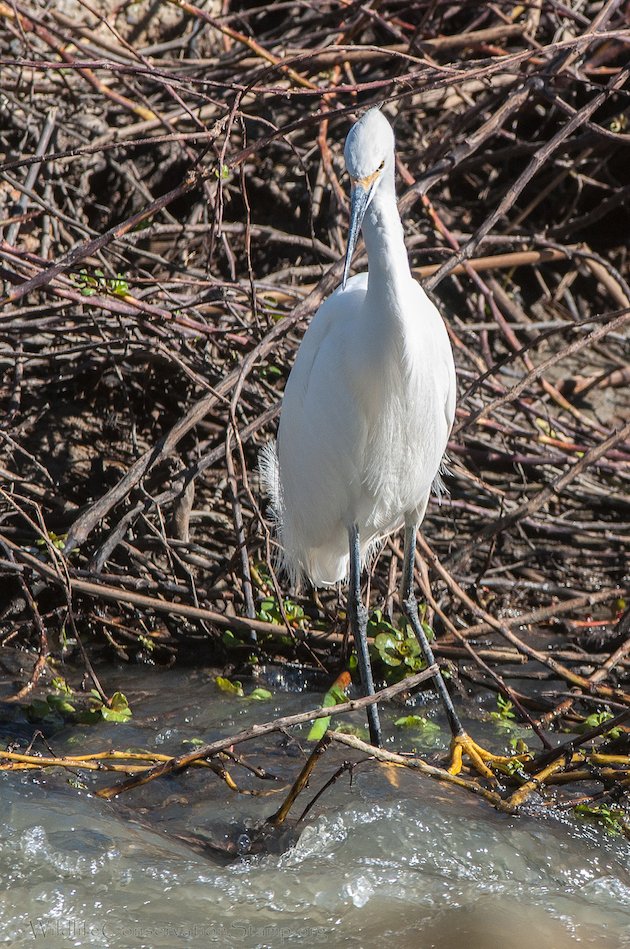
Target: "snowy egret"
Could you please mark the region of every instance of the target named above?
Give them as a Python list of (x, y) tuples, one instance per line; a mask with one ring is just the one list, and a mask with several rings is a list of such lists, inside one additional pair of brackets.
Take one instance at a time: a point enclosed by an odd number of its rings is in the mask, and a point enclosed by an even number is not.
[[(385, 537), (404, 525), (405, 535), (401, 604), (429, 665), (435, 659), (419, 618), (413, 587), (416, 529), (423, 519), (454, 419), (456, 394), (455, 368), (449, 339), (441, 316), (411, 274), (395, 194), (394, 133), (388, 121), (378, 109), (371, 109), (350, 129), (345, 146), (345, 161), (352, 185), (350, 229), (342, 284), (320, 307), (305, 334), (285, 388), (276, 445), (270, 442), (261, 453), (261, 470), (283, 551), (283, 562), (294, 581), (305, 575), (315, 586), (333, 585), (349, 577), (348, 609), (364, 694), (375, 693), (367, 643), (367, 610), (361, 598), (361, 568)], [(459, 770), (464, 750), (485, 775), (490, 773), (482, 759), (491, 756), (472, 741), (462, 727), (440, 672), (433, 679), (446, 711), (453, 738), (451, 768)], [(347, 277), (360, 228), (368, 253), (369, 272)], [(367, 711), (372, 744), (381, 745), (381, 727), (375, 703)]]

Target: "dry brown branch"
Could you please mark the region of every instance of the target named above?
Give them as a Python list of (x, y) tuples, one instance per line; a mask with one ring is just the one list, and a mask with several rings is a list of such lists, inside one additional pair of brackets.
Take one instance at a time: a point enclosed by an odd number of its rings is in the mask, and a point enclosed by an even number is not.
[[(78, 633), (77, 661), (89, 668), (92, 636), (116, 657), (139, 654), (145, 619), (161, 616), (160, 658), (170, 662), (197, 631), (217, 661), (237, 665), (252, 653), (251, 631), (264, 661), (307, 661), (335, 676), (344, 653), (344, 607), (337, 591), (294, 593), (274, 571), (275, 540), (266, 526), (257, 473), (257, 450), (274, 432), (282, 393), (303, 329), (339, 279), (348, 217), (342, 150), (349, 122), (362, 108), (379, 103), (395, 124), (400, 175), (400, 204), (412, 271), (434, 295), (447, 324), (457, 360), (460, 400), (450, 447), (449, 501), (430, 505), (423, 529), (430, 545), (419, 577), (438, 632), (437, 651), (513, 701), (525, 720), (531, 715), (545, 742), (550, 725), (564, 727), (627, 698), (627, 631), (619, 618), (626, 606), (630, 467), (628, 379), (628, 22), (623, 4), (585, 2), (577, 11), (553, 0), (507, 11), (493, 5), (408, 3), (306, 5), (277, 17), (270, 5), (240, 5), (238, 12), (183, 0), (162, 5), (133, 33), (124, 7), (93, 0), (75, 18), (54, 3), (0, 2), (3, 153), (0, 157), (0, 480), (0, 643), (32, 653), (30, 680), (10, 685), (17, 701), (44, 683), (65, 622)], [(394, 538), (370, 576), (371, 606), (394, 613), (398, 545)], [(530, 674), (528, 695), (510, 676)]]

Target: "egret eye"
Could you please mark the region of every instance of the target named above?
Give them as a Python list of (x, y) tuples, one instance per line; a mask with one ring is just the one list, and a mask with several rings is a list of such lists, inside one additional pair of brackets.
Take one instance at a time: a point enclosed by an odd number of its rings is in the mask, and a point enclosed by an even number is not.
[(385, 162), (385, 160), (383, 160), (380, 164), (377, 170), (379, 172), (383, 170)]

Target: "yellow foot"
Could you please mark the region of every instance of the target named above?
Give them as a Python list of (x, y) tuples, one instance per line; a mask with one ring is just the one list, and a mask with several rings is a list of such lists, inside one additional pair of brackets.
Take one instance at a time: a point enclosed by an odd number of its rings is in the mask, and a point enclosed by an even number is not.
[(453, 736), (450, 749), (450, 758), (447, 771), (455, 776), (462, 771), (463, 756), (465, 755), (469, 758), (474, 768), (484, 777), (493, 778), (494, 774), (485, 762), (494, 762), (503, 766), (512, 759), (508, 757), (491, 753), (477, 744), (468, 734), (464, 733), (463, 735)]

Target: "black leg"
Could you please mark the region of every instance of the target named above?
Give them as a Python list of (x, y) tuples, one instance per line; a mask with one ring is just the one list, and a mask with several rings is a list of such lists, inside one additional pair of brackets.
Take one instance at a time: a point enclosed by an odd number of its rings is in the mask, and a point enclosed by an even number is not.
[[(367, 620), (368, 614), (361, 597), (361, 572), (359, 534), (357, 525), (353, 525), (349, 532), (350, 572), (350, 580), (348, 598), (348, 606), (351, 628), (355, 644), (362, 687), (365, 695), (371, 695), (375, 692), (367, 642)], [(382, 747), (382, 734), (377, 706), (375, 702), (367, 707), (367, 716), (371, 743), (377, 747)]]
[[(416, 543), (416, 524), (405, 524), (405, 539), (403, 573), (401, 592), (402, 607), (412, 627), (426, 661), (430, 666), (436, 662), (430, 645), (419, 618), (417, 603), (414, 591), (414, 567)], [(442, 674), (439, 670), (434, 677), (434, 680), (445, 710), (453, 736), (461, 736), (465, 733), (445, 684)]]

